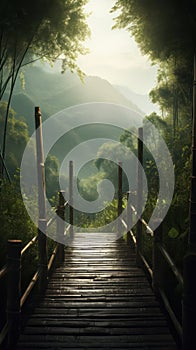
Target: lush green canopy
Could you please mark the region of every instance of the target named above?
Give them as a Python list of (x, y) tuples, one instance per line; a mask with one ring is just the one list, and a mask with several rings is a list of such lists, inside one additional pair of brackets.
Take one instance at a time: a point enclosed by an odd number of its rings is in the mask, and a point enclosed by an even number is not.
[(4, 130), (2, 148), (2, 156), (5, 160), (6, 139), (7, 133), (7, 124), (11, 99), (16, 80), (21, 67), (30, 62), (41, 58), (53, 62), (58, 58), (62, 58), (62, 71), (68, 68), (72, 71), (76, 71), (80, 74), (82, 73), (76, 63), (77, 55), (85, 52), (83, 43), (89, 32), (86, 20), (86, 15), (84, 11), (84, 6), (88, 0), (35, 0), (31, 2), (23, 0), (2, 0), (0, 10), (0, 100), (4, 98), (5, 91), (9, 93), (7, 111), (5, 115)]
[(17, 1), (13, 0), (4, 0), (1, 2), (0, 17), (0, 72), (5, 65), (8, 67), (10, 63), (15, 64), (15, 70), (21, 62), (28, 62), (29, 56), (37, 58), (43, 57), (51, 61), (53, 61), (61, 55), (64, 57), (63, 64), (63, 68), (68, 67), (72, 69), (76, 68), (75, 61), (79, 53), (84, 53), (84, 48), (82, 44), (88, 33), (88, 28), (86, 22), (86, 16), (84, 12), (84, 7), (86, 0), (79, 1), (75, 0), (36, 0), (32, 2), (21, 0)]
[[(151, 0), (117, 0), (112, 10), (117, 15), (114, 28), (118, 28), (127, 29), (135, 39), (143, 54), (148, 55), (152, 62), (159, 65), (157, 80), (157, 86), (151, 91), (150, 96), (153, 102), (158, 103), (162, 112), (160, 117), (152, 113), (148, 118), (156, 126), (168, 145), (174, 165), (175, 175), (175, 187), (172, 204), (164, 222), (165, 227), (164, 231), (170, 236), (176, 237), (176, 231), (180, 234), (173, 245), (168, 241), (171, 254), (180, 265), (182, 264), (182, 257), (186, 250), (188, 238), (189, 201), (191, 165), (190, 159), (191, 149), (192, 105), (193, 60), (193, 56), (196, 55), (196, 0), (167, 0), (163, 1)], [(145, 169), (148, 181), (148, 185), (152, 192), (149, 196), (145, 213), (147, 221), (151, 214), (152, 210), (156, 205), (158, 188), (159, 184), (156, 182), (157, 170), (154, 161), (145, 149), (144, 159)], [(120, 139), (129, 147), (134, 145), (133, 141), (126, 132)]]
[(187, 116), (189, 116), (189, 124), (191, 120), (192, 89), (193, 71), (193, 57), (196, 52), (196, 0), (190, 0), (185, 1), (171, 0), (161, 1), (151, 0), (147, 1), (143, 0), (117, 0), (115, 5), (112, 10), (115, 14), (117, 10), (117, 14), (115, 27), (127, 29), (134, 37), (140, 48), (143, 53), (148, 55), (152, 61), (159, 64), (159, 69), (157, 79), (157, 86), (151, 91), (150, 96), (153, 102), (158, 103), (162, 111), (162, 116), (173, 118), (173, 122), (174, 134), (179, 120), (187, 122)]
[(143, 53), (150, 55), (151, 59), (156, 60), (166, 60), (172, 56), (182, 55), (193, 56), (195, 51), (196, 37), (196, 0), (190, 0), (182, 1), (176, 0), (167, 0), (163, 1), (151, 0), (117, 0), (113, 10), (114, 12), (120, 9), (120, 14), (117, 15), (115, 27), (128, 29), (132, 34), (137, 42)]

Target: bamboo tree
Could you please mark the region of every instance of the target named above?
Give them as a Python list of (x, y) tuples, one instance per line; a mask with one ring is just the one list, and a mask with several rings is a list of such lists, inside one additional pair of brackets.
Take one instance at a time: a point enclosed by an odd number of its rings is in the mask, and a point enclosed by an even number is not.
[(89, 30), (86, 21), (86, 15), (84, 11), (84, 6), (88, 0), (77, 1), (52, 0), (49, 2), (46, 0), (36, 0), (33, 2), (29, 2), (10, 0), (2, 0), (0, 12), (0, 102), (8, 91), (8, 100), (7, 111), (5, 116), (4, 133), (2, 143), (2, 155), (5, 162), (6, 148), (7, 124), (11, 100), (17, 78), (21, 67), (37, 60), (43, 58), (52, 63), (60, 56), (62, 57), (62, 72), (68, 68), (72, 71), (76, 71), (82, 77), (82, 73), (76, 63), (78, 55), (86, 53), (83, 43), (89, 34)]
[(192, 133), (192, 166), (191, 185), (191, 189), (190, 208), (190, 225), (189, 242), (190, 248), (195, 250), (196, 248), (196, 55), (194, 55), (194, 71), (193, 92), (193, 112)]

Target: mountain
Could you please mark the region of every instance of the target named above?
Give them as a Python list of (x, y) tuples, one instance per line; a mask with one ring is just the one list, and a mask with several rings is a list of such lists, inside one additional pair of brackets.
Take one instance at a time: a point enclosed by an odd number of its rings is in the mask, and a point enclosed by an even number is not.
[[(133, 103), (128, 99), (106, 80), (93, 76), (86, 76), (83, 83), (77, 75), (69, 73), (63, 74), (53, 71), (47, 71), (42, 68), (37, 66), (25, 68), (24, 75), (25, 88), (23, 88), (19, 78), (16, 84), (15, 92), (12, 99), (12, 106), (16, 113), (16, 118), (25, 120), (28, 126), (30, 135), (34, 132), (35, 128), (34, 115), (34, 106), (40, 106), (42, 113), (43, 120), (64, 109), (67, 107), (90, 102), (105, 102), (123, 105), (143, 115), (145, 114)], [(94, 124), (87, 127), (80, 127), (61, 137), (51, 150), (51, 153), (57, 157), (61, 162), (67, 152), (77, 145), (91, 138), (106, 138), (110, 137), (114, 140), (119, 140), (122, 130), (111, 126)]]
[[(19, 115), (29, 115), (32, 105), (41, 107), (42, 112), (44, 119), (67, 107), (89, 102), (108, 102), (126, 106), (142, 114), (143, 114), (141, 110), (120, 92), (111, 84), (107, 80), (92, 76), (86, 76), (83, 83), (77, 75), (69, 73), (61, 74), (60, 72), (46, 71), (42, 68), (35, 66), (26, 68), (24, 73), (25, 89), (23, 89), (19, 79), (18, 79), (12, 101), (12, 106)], [(30, 129), (32, 129), (30, 123)]]
[(139, 109), (143, 111), (144, 114), (147, 115), (151, 114), (153, 112), (160, 113), (160, 111), (157, 105), (152, 103), (150, 100), (149, 96), (144, 94), (144, 95), (136, 93), (130, 89), (128, 87), (119, 85), (115, 85), (115, 87), (125, 98), (133, 103), (138, 106)]

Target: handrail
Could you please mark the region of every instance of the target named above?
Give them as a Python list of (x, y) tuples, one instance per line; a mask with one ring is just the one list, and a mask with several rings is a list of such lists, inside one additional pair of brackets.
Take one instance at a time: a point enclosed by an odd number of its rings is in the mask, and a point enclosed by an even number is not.
[[(37, 281), (38, 281), (39, 273), (37, 270), (34, 275), (24, 293), (22, 297), (21, 298), (21, 303), (20, 301), (21, 306), (21, 308), (24, 304), (30, 293), (34, 287)], [(48, 272), (50, 271), (56, 257), (58, 250), (59, 245), (57, 243), (50, 257), (48, 264)], [(28, 242), (21, 252), (21, 256), (35, 243), (37, 242), (38, 238), (38, 236), (36, 236), (29, 242)], [(52, 225), (53, 222), (55, 222), (57, 217), (56, 214), (58, 210), (57, 208), (54, 216), (47, 221), (46, 226), (47, 228)], [(67, 201), (66, 203), (68, 203)]]
[(183, 279), (182, 275), (175, 265), (175, 264), (170, 256), (166, 250), (161, 244), (157, 244), (158, 249), (159, 249), (166, 261), (170, 267), (172, 269), (173, 273), (181, 286), (183, 286)]
[[(136, 247), (136, 262), (139, 266), (143, 265), (145, 269), (148, 273), (150, 277), (152, 282), (152, 286), (156, 294), (160, 296), (169, 316), (180, 339), (182, 340), (182, 326), (178, 320), (176, 315), (168, 298), (160, 283), (160, 271), (159, 267), (160, 259), (160, 253), (174, 275), (180, 286), (184, 286), (183, 278), (180, 272), (177, 268), (171, 257), (165, 248), (162, 241), (162, 225), (160, 225), (154, 230), (150, 227), (144, 219), (138, 215), (138, 211), (137, 210), (130, 201), (132, 192), (130, 191), (126, 195), (127, 201), (127, 223), (121, 217), (121, 222), (125, 228), (128, 235), (127, 238), (127, 243), (129, 243), (129, 239), (130, 235)], [(152, 268), (150, 265), (144, 255), (142, 251), (142, 224), (145, 228), (147, 233), (151, 236), (153, 240), (152, 255)], [(142, 182), (140, 178), (140, 182), (138, 179), (138, 195), (137, 205), (141, 210), (142, 190)], [(137, 217), (136, 235), (134, 235), (131, 229), (133, 222), (133, 215)], [(140, 152), (140, 157), (138, 156), (141, 160), (142, 165), (142, 152)], [(121, 198), (118, 198), (119, 203), (121, 203)], [(122, 177), (120, 170), (118, 174)], [(142, 142), (139, 139), (140, 147)], [(140, 172), (140, 177), (143, 175)], [(121, 184), (121, 178), (119, 182)]]
[[(7, 263), (0, 271), (0, 280), (8, 273), (7, 284), (7, 322), (0, 332), (0, 346), (7, 335), (7, 342), (8, 348), (13, 348), (19, 335), (20, 327), (20, 316), (21, 308), (38, 280), (39, 284), (39, 289), (42, 293), (47, 286), (49, 270), (50, 271), (55, 260), (56, 259), (59, 265), (64, 259), (64, 245), (61, 243), (57, 243), (48, 261), (47, 244), (47, 237), (46, 233), (48, 228), (56, 221), (56, 234), (57, 240), (69, 231), (72, 237), (73, 231), (73, 162), (70, 160), (69, 167), (69, 204), (64, 198), (64, 191), (59, 191), (59, 202), (54, 214), (47, 222), (46, 217), (46, 199), (44, 167), (43, 141), (42, 134), (42, 119), (41, 112), (39, 107), (35, 107), (36, 144), (37, 165), (38, 185), (38, 207), (39, 211), (38, 226), (38, 234), (34, 237), (22, 248), (22, 240), (12, 240), (8, 241), (8, 246)], [(38, 256), (39, 266), (25, 291), (22, 296), (20, 296), (21, 284), (21, 259), (24, 255), (38, 240)], [(65, 206), (69, 205), (69, 212), (70, 224), (64, 233)]]
[(3, 343), (7, 335), (9, 326), (8, 327), (8, 322), (6, 322), (4, 326), (0, 332), (0, 345)]
[[(150, 234), (153, 238), (154, 234), (154, 232), (146, 222), (144, 219), (139, 217), (138, 219), (142, 222), (148, 231), (146, 232), (150, 233)], [(131, 204), (131, 208), (133, 212), (134, 212), (137, 217), (138, 217), (138, 214), (136, 208), (132, 205)]]
[[(136, 237), (131, 230), (129, 231), (136, 247), (137, 255), (137, 263), (141, 262), (150, 276), (152, 283), (153, 289), (154, 287), (155, 292), (159, 294), (164, 305), (177, 333), (180, 340), (182, 341), (182, 332), (183, 334), (182, 326), (177, 318), (177, 317), (165, 292), (161, 286), (160, 287), (158, 280), (159, 279), (158, 260), (159, 258), (157, 254), (158, 250), (162, 256), (172, 272), (181, 287), (183, 287), (184, 284), (182, 275), (176, 266), (173, 260), (170, 255), (167, 251), (163, 244), (162, 239), (162, 232), (159, 228), (155, 230), (152, 229), (143, 218), (138, 217), (138, 214), (136, 209), (131, 203), (130, 208), (130, 212), (128, 208), (128, 215), (134, 215), (138, 218), (137, 225), (142, 225), (145, 227), (146, 231), (153, 239), (153, 266), (151, 267), (147, 260), (142, 252), (142, 246), (137, 244), (137, 240), (141, 241), (141, 237), (139, 237), (137, 232)], [(126, 230), (128, 230), (128, 224), (122, 218), (121, 221)], [(142, 236), (142, 231), (141, 229), (137, 231)], [(133, 220), (131, 219), (127, 217), (127, 220)]]
[(64, 232), (64, 236), (70, 231), (71, 225), (70, 223), (65, 230)]
[[(182, 275), (175, 265), (171, 257), (164, 247), (161, 243), (158, 243), (157, 246), (165, 259), (172, 270), (175, 276), (180, 284), (183, 285), (183, 279)], [(147, 230), (147, 233), (150, 233), (151, 237), (154, 237), (154, 232), (146, 222), (143, 218), (139, 218), (139, 219), (143, 225), (144, 225)], [(131, 207), (134, 213), (137, 215), (137, 212), (134, 206), (132, 204)]]
[(51, 218), (47, 221), (46, 226), (47, 228), (51, 226), (56, 219), (56, 213), (55, 213), (52, 218)]
[[(180, 272), (172, 258), (168, 252), (162, 240), (162, 225), (158, 226), (155, 230), (152, 230), (143, 218), (138, 218), (137, 211), (134, 206), (129, 204), (127, 207), (127, 221), (129, 225), (123, 220), (121, 220), (127, 231), (131, 221), (132, 224), (132, 216), (136, 214), (137, 220), (137, 229), (134, 242), (136, 247), (136, 262), (140, 267), (141, 264), (150, 277), (155, 294), (159, 297), (166, 311), (175, 332), (175, 337), (178, 343), (182, 345), (184, 349), (192, 349), (192, 340), (190, 343), (190, 338), (194, 340), (194, 336), (192, 326), (195, 320), (195, 293), (190, 294), (190, 290), (195, 291), (194, 267), (196, 266), (196, 254), (194, 253), (187, 254), (184, 259), (184, 275)], [(183, 298), (180, 294), (178, 301), (179, 305), (182, 304), (182, 312), (180, 315), (173, 304), (167, 292), (167, 289), (161, 276), (160, 270), (161, 266), (165, 266), (166, 263), (170, 272), (171, 271), (181, 290), (183, 290)], [(141, 241), (142, 243), (142, 224), (145, 228), (145, 232), (151, 236), (153, 244), (152, 251), (152, 268), (144, 256)], [(131, 235), (133, 239), (132, 231), (130, 229)]]
[(154, 232), (146, 222), (143, 218), (141, 218), (141, 222), (143, 223), (147, 230), (147, 234), (148, 233), (152, 236), (150, 237), (154, 237)]
[[(132, 230), (128, 231), (130, 232), (132, 239), (135, 245), (136, 245), (136, 238)], [(126, 230), (127, 230), (128, 226), (125, 221), (121, 218), (121, 221)]]
[(38, 270), (34, 275), (25, 291), (22, 296), (20, 302), (20, 303), (21, 308), (24, 304), (29, 295), (38, 279)]
[(146, 268), (151, 278), (153, 279), (153, 271), (149, 264), (148, 263), (144, 256), (140, 251), (139, 253), (140, 257)]
[(172, 309), (167, 297), (163, 289), (159, 288), (159, 292), (164, 303), (164, 305), (175, 328), (181, 341), (182, 341), (183, 335), (183, 331), (182, 326), (178, 320), (173, 310)]
[[(68, 205), (68, 201), (64, 203), (63, 197), (61, 191), (59, 193), (59, 204), (54, 216), (47, 221), (43, 220), (41, 221), (45, 226), (47, 228), (51, 226), (55, 221), (57, 224), (57, 233), (59, 228), (58, 224), (60, 223), (56, 219), (58, 218), (57, 213), (63, 220), (64, 216), (65, 207)], [(24, 305), (28, 297), (32, 291), (35, 285), (39, 280), (40, 273), (39, 268), (35, 273), (27, 287), (22, 296), (17, 295), (16, 300), (20, 300), (19, 306), (20, 310)], [(49, 273), (54, 263), (56, 258), (59, 264), (63, 260), (63, 255), (64, 245), (59, 243), (57, 243), (47, 263), (47, 274)], [(8, 335), (8, 343), (14, 341), (10, 338), (16, 338), (10, 332), (10, 322), (14, 322), (9, 319), (7, 319), (6, 323), (0, 331), (0, 346)], [(39, 230), (38, 235), (34, 236), (23, 248), (16, 248), (20, 250), (20, 254), (18, 250), (19, 261), (28, 251), (39, 239)], [(0, 271), (0, 280), (9, 273), (13, 274), (12, 268), (15, 264), (11, 265), (5, 264)], [(64, 233), (63, 222), (64, 221), (60, 221), (61, 228)], [(70, 229), (71, 225), (68, 226), (65, 231), (65, 235)], [(8, 284), (7, 290), (11, 290), (12, 286)], [(17, 284), (20, 285), (20, 277)], [(12, 315), (12, 310), (8, 312)], [(20, 247), (22, 243), (20, 240)], [(20, 267), (21, 261), (18, 266)], [(17, 241), (13, 241), (14, 244)], [(18, 323), (18, 318), (16, 318)], [(20, 276), (20, 273), (17, 275)], [(13, 332), (13, 327), (12, 330)]]
[[(153, 275), (153, 272), (150, 266), (145, 258), (141, 253), (142, 252), (139, 252), (141, 260), (142, 260), (152, 279)], [(131, 237), (135, 245), (137, 244), (137, 241), (135, 236), (132, 230), (130, 230)], [(120, 219), (122, 223), (126, 230), (127, 230), (128, 226), (125, 221), (122, 218)]]
[(69, 203), (69, 201), (66, 201), (64, 204), (64, 209)]
[(57, 253), (58, 248), (58, 244), (57, 243), (52, 253), (48, 263), (48, 271), (50, 271), (55, 258)]
[(21, 256), (23, 256), (26, 251), (35, 243), (37, 242), (38, 236), (37, 235), (33, 237), (26, 245), (21, 251)]
[(4, 277), (7, 273), (8, 272), (8, 268), (7, 264), (5, 264), (0, 271), (0, 279)]

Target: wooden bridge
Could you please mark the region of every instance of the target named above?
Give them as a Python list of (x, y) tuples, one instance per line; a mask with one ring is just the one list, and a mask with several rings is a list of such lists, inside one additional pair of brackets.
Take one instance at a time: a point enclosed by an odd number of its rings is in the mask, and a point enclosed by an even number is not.
[[(38, 234), (24, 248), (21, 241), (8, 241), (7, 263), (0, 271), (0, 280), (7, 278), (7, 292), (6, 319), (0, 334), (1, 349), (15, 349), (19, 350), (42, 349), (119, 349), (123, 350), (128, 349), (179, 349), (188, 350), (196, 348), (195, 330), (196, 300), (195, 302), (196, 284), (193, 273), (196, 266), (196, 255), (190, 252), (185, 259), (184, 268), (184, 276), (181, 275), (165, 248), (162, 236), (162, 224), (153, 232), (143, 218), (139, 218), (135, 230), (129, 230), (130, 221), (137, 212), (133, 204), (132, 193), (128, 193), (127, 202), (127, 213), (126, 220), (122, 220), (117, 229), (124, 232), (124, 236), (119, 239), (119, 234), (106, 232), (82, 233), (73, 232), (73, 205), (69, 205), (69, 220), (70, 224), (65, 231), (63, 221), (67, 204), (61, 191), (59, 195), (59, 204), (56, 210), (56, 223), (57, 235), (68, 236), (71, 243), (67, 247), (61, 243), (57, 243), (50, 257), (47, 256), (47, 237), (45, 233), (50, 225), (54, 225), (54, 219), (46, 221), (42, 214), (39, 224)], [(21, 296), (21, 258), (38, 241), (38, 251), (39, 263), (38, 270), (33, 277), (25, 292)], [(183, 290), (182, 309), (182, 316), (177, 315), (167, 294), (167, 281), (164, 274), (168, 269)], [(142, 237), (148, 234), (152, 241), (152, 261), (148, 263), (143, 250)], [(122, 169), (119, 163), (118, 215), (122, 210)], [(41, 156), (38, 166), (38, 176), (42, 182), (43, 176), (42, 169), (43, 160)], [(139, 159), (142, 163), (142, 144), (139, 139)], [(37, 126), (40, 124), (41, 116), (38, 109), (36, 109)], [(39, 199), (39, 205), (43, 205), (43, 191)], [(32, 308), (31, 313), (27, 313), (30, 298)], [(137, 197), (142, 189), (139, 182)]]
[(28, 321), (23, 333), (19, 339), (17, 349), (117, 349), (121, 350), (128, 349), (176, 349), (175, 343), (171, 335), (166, 318), (150, 286), (142, 269), (137, 267), (135, 263), (135, 252), (132, 244), (129, 248), (122, 239), (115, 241), (114, 234), (108, 233), (101, 234), (97, 233), (80, 233), (74, 235), (73, 246), (66, 248), (64, 263), (55, 270), (50, 280), (44, 297)]

